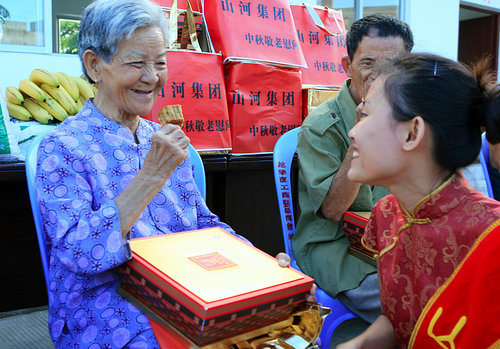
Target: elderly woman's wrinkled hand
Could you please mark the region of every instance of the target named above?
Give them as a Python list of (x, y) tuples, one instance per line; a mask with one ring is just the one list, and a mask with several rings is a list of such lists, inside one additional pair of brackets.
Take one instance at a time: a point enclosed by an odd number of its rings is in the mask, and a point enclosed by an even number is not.
[(172, 124), (167, 124), (155, 133), (151, 139), (151, 148), (145, 159), (144, 167), (151, 171), (153, 174), (161, 176), (166, 180), (176, 168), (183, 163), (188, 154), (187, 148), (190, 142), (189, 138), (184, 133), (180, 127)]
[[(280, 267), (284, 267), (285, 268), (290, 266), (291, 264), (291, 258), (288, 254), (281, 252), (277, 254), (275, 258), (276, 258)], [(317, 289), (317, 285), (313, 284), (308, 295), (306, 297), (306, 301), (313, 303), (317, 302), (315, 295)]]
[(280, 266), (282, 267), (286, 267), (290, 266), (291, 262), (291, 258), (288, 254), (281, 252), (277, 254), (275, 258), (277, 259)]

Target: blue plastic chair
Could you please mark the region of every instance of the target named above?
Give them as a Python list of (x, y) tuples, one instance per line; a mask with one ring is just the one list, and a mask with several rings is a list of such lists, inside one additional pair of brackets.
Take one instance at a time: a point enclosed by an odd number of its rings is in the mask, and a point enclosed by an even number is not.
[[(292, 239), (295, 229), (294, 212), (293, 208), (291, 178), (291, 167), (294, 155), (296, 151), (300, 126), (287, 132), (280, 137), (276, 143), (273, 152), (273, 164), (275, 183), (279, 208), (285, 247), (285, 251), (291, 258), (291, 266), (299, 270), (293, 253), (292, 244)], [(357, 316), (351, 312), (337, 299), (329, 295), (318, 287), (316, 294), (317, 301), (322, 305), (331, 309), (331, 313), (325, 318), (320, 335), (320, 339), (322, 348), (330, 348), (330, 344), (333, 333), (338, 326), (344, 321), (355, 318)]]
[[(44, 232), (40, 209), (38, 202), (36, 187), (36, 178), (37, 156), (38, 149), (43, 138), (50, 130), (46, 132), (38, 135), (32, 140), (27, 152), (25, 162), (25, 166), (28, 190), (37, 237), (38, 239), (39, 247), (46, 284), (47, 292), (49, 292), (49, 286), (48, 257), (50, 254), (50, 247), (49, 243), (46, 239)], [(194, 147), (190, 144), (188, 147), (193, 169), (193, 173), (194, 179), (204, 200), (206, 196), (206, 187), (205, 172), (203, 162), (200, 156)]]
[(205, 174), (204, 165), (201, 157), (194, 147), (190, 144), (188, 148), (190, 155), (192, 165), (193, 175), (195, 181), (202, 197), (206, 201), (206, 178)]
[(489, 152), (489, 145), (484, 132), (482, 135), (482, 145), (479, 157), (483, 172), (486, 183), (487, 191), (490, 198), (494, 199), (494, 196), (488, 169), (488, 164), (490, 163)]
[(43, 224), (39, 207), (36, 188), (36, 177), (37, 155), (38, 149), (43, 138), (49, 131), (38, 135), (32, 140), (27, 152), (25, 162), (25, 167), (28, 190), (36, 232), (38, 239), (39, 247), (45, 279), (47, 291), (47, 294), (49, 291), (49, 286), (48, 259), (50, 248), (44, 234)]

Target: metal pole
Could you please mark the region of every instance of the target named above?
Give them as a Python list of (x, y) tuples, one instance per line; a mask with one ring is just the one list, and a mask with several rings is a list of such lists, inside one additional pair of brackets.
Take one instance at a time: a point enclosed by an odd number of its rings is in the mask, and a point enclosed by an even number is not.
[(363, 17), (363, 0), (354, 0), (354, 8), (355, 20), (357, 20)]

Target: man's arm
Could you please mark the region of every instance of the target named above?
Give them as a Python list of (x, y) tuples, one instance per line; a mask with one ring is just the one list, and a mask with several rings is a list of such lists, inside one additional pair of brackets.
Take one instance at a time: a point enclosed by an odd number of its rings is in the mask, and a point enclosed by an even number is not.
[(352, 148), (350, 145), (344, 159), (338, 171), (335, 175), (333, 179), (328, 192), (321, 206), (321, 211), (324, 217), (332, 221), (337, 222), (341, 220), (345, 211), (351, 206), (359, 192), (360, 184), (349, 180), (347, 174), (350, 168), (352, 157)]

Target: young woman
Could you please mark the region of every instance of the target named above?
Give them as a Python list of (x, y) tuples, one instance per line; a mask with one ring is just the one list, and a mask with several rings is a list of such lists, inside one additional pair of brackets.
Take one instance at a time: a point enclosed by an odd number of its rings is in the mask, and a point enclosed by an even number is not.
[[(473, 162), (478, 156), (481, 145), (481, 131), (485, 126), (489, 140), (496, 143), (500, 134), (495, 123), (497, 115), (487, 112), (497, 87), (483, 62), (472, 70), (445, 58), (428, 54), (408, 54), (382, 64), (379, 74), (359, 108), (362, 117), (350, 133), (354, 152), (348, 176), (351, 180), (388, 188), (392, 194), (380, 200), (374, 208), (362, 242), (377, 257), (383, 314), (362, 334), (339, 348), (407, 348), (415, 328), (414, 337), (429, 337), (426, 347), (457, 347), (479, 323), (483, 333), (491, 333), (484, 343), (479, 337), (472, 347), (484, 348), (494, 344), (500, 337), (498, 326), (485, 326), (480, 317), (474, 317), (464, 305), (479, 294), (468, 289), (463, 292), (442, 292), (457, 277), (472, 278), (474, 273), (458, 273), (471, 257), (478, 244), (487, 236), (492, 240), (499, 241), (500, 234), (495, 228), (500, 222), (500, 203), (472, 189), (460, 174), (459, 169)], [(448, 306), (433, 309), (431, 314), (426, 305), (435, 303), (437, 297), (446, 295)], [(500, 282), (493, 283), (482, 291), (500, 294)], [(498, 271), (498, 262), (492, 261), (483, 267)], [(495, 308), (491, 322), (498, 323), (499, 307)]]

